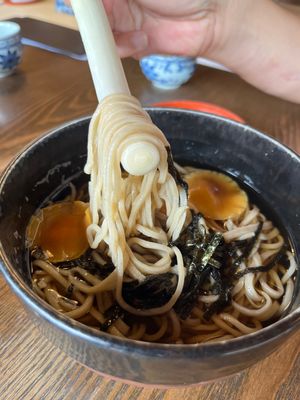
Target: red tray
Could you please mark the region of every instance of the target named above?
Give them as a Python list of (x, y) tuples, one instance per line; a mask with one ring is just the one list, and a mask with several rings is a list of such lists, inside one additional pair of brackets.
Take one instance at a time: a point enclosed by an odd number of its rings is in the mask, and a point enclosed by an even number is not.
[(200, 111), (216, 115), (223, 117), (228, 118), (241, 123), (245, 123), (245, 120), (236, 114), (227, 109), (210, 103), (202, 102), (187, 100), (175, 100), (171, 101), (158, 102), (154, 103), (153, 102), (152, 106), (160, 107), (164, 107), (179, 108), (197, 111)]

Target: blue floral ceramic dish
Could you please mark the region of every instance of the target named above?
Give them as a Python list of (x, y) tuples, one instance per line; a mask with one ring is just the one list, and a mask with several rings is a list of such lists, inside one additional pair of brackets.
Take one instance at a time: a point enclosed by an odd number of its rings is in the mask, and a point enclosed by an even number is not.
[(10, 75), (15, 69), (19, 63), (21, 58), (22, 52), (21, 38), (20, 31), (20, 26), (13, 22), (6, 21), (2, 21), (0, 24), (0, 78)]
[(188, 81), (192, 76), (195, 70), (196, 64), (196, 59), (189, 57), (157, 55), (151, 55), (141, 59), (140, 64), (142, 71), (148, 80), (150, 80), (154, 86), (163, 89), (175, 89)]

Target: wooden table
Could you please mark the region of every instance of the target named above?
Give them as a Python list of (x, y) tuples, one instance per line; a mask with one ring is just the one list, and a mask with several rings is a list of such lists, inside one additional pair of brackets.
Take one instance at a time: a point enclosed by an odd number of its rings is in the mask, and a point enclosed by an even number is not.
[(55, 6), (55, 0), (42, 0), (35, 3), (28, 4), (22, 5), (23, 4), (15, 5), (7, 5), (4, 0), (0, 0), (0, 19), (8, 19), (14, 17), (29, 17), (63, 26), (68, 28), (77, 29), (77, 24), (75, 19), (73, 16), (62, 13), (56, 11)]
[[(255, 366), (237, 375), (218, 382), (195, 388), (183, 388), (164, 390), (131, 386), (106, 379), (89, 370), (61, 352), (44, 338), (28, 319), (21, 305), (0, 276), (0, 400), (33, 399), (80, 399), (177, 400), (186, 399), (229, 400), (296, 400), (300, 379), (299, 335), (295, 335), (277, 352)], [(48, 130), (68, 120), (92, 113), (96, 106), (96, 99), (87, 64), (32, 48), (25, 48), (23, 61), (17, 73), (13, 76), (0, 80), (0, 165), (1, 171), (12, 157), (27, 143)], [(137, 62), (127, 59), (124, 63), (132, 92), (145, 106), (163, 99), (191, 99), (212, 102), (230, 109), (244, 118), (249, 124), (266, 132), (280, 140), (300, 153), (300, 106), (268, 96), (251, 87), (233, 74), (200, 67), (190, 82), (178, 90), (166, 92), (153, 88), (142, 75)]]

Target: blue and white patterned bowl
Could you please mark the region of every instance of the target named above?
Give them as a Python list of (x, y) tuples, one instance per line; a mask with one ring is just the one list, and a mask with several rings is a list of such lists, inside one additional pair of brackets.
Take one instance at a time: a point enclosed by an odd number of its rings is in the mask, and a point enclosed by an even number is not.
[(196, 59), (189, 57), (157, 55), (151, 55), (141, 59), (140, 64), (142, 71), (148, 80), (150, 80), (154, 86), (163, 89), (176, 89), (189, 80), (192, 76), (195, 70), (196, 64)]
[(0, 78), (10, 75), (15, 69), (20, 62), (22, 53), (22, 46), (21, 41), (20, 26), (14, 22), (6, 21), (2, 21), (0, 24)]

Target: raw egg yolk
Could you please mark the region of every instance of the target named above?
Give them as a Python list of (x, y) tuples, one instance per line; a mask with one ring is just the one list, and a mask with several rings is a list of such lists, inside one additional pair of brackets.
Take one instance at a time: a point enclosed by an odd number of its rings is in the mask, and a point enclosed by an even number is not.
[(193, 172), (185, 176), (185, 179), (189, 186), (189, 206), (201, 213), (205, 217), (217, 220), (225, 220), (229, 218), (234, 219), (238, 217), (244, 212), (248, 205), (248, 199), (246, 193), (240, 188), (236, 182), (226, 175), (214, 171), (202, 170), (201, 171)]
[(63, 202), (52, 205), (39, 210), (31, 219), (27, 231), (27, 238), (30, 247), (39, 246), (49, 257), (49, 261), (57, 262), (75, 259), (81, 256), (87, 250), (89, 246), (86, 234), (86, 228), (91, 223), (91, 219), (88, 204), (80, 201), (75, 201), (71, 202)]

